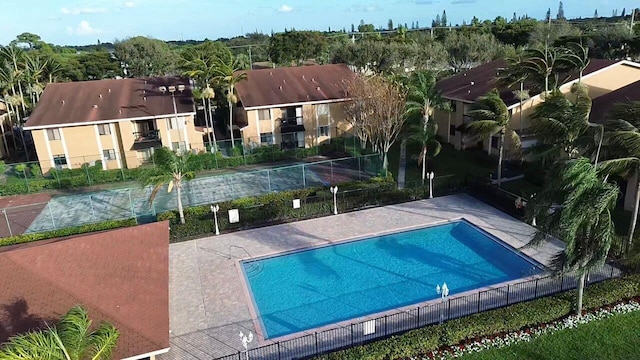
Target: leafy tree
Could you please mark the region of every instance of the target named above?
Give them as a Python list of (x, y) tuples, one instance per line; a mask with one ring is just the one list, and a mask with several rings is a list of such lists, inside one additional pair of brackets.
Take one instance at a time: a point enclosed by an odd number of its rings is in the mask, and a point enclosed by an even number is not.
[(322, 33), (315, 31), (288, 31), (290, 32), (278, 33), (271, 37), (269, 45), (269, 55), (272, 61), (279, 64), (290, 63), (295, 63), (300, 64), (305, 60), (319, 57), (327, 49), (328, 45), (327, 41)]
[(11, 41), (10, 45), (17, 45), (24, 44), (28, 45), (29, 50), (38, 47), (36, 46), (42, 43), (41, 37), (39, 35), (27, 32), (25, 32), (18, 35), (17, 35), (15, 40)]
[(122, 75), (122, 70), (119, 63), (113, 58), (109, 52), (103, 50), (81, 53), (77, 59), (81, 66), (81, 68), (84, 74), (84, 79), (90, 80), (112, 78)]
[(457, 31), (447, 33), (443, 43), (445, 48), (449, 54), (449, 65), (457, 71), (470, 68), (490, 61), (503, 56), (505, 51), (505, 45), (499, 43), (493, 34), (486, 34), (471, 33), (467, 35)]
[(177, 54), (172, 51), (165, 42), (160, 40), (138, 36), (121, 41), (118, 41), (114, 44), (115, 48), (115, 56), (124, 66), (127, 76), (134, 77), (163, 76), (174, 73), (178, 60)]
[(14, 336), (0, 349), (0, 359), (5, 360), (27, 359), (52, 360), (109, 360), (118, 340), (119, 332), (113, 325), (103, 322), (96, 329), (92, 330), (92, 322), (89, 318), (85, 309), (77, 305), (66, 313), (55, 327), (49, 327), (45, 330), (38, 330)]
[(596, 168), (587, 158), (578, 158), (558, 165), (552, 169), (546, 185), (529, 203), (529, 216), (536, 220), (538, 230), (530, 244), (539, 245), (548, 239), (550, 235), (556, 236), (564, 242), (566, 248), (553, 259), (552, 266), (557, 272), (574, 271), (578, 276), (577, 299), (576, 308), (577, 314), (581, 315), (583, 293), (587, 271), (605, 264), (614, 236), (614, 226), (612, 214), (619, 192), (618, 186), (605, 181), (600, 177)]
[(566, 18), (564, 12), (563, 2), (561, 1), (560, 0), (559, 5), (558, 12), (556, 18), (558, 20), (566, 20)]
[[(494, 89), (486, 95), (480, 98), (477, 102), (473, 110), (468, 114), (473, 120), (466, 125), (464, 129), (465, 133), (477, 138), (489, 138), (489, 142), (493, 136), (499, 135), (499, 156), (497, 174), (497, 183), (499, 188), (501, 186), (503, 157), (505, 137), (510, 119), (510, 115), (506, 105), (500, 96), (498, 90)], [(515, 131), (511, 131), (512, 143), (516, 149), (520, 147), (520, 140)]]
[(372, 24), (366, 24), (365, 25), (364, 20), (361, 20), (359, 25), (358, 28), (358, 32), (364, 33), (371, 32), (375, 32), (375, 26)]
[(153, 186), (149, 201), (153, 202), (157, 194), (165, 184), (168, 184), (167, 192), (171, 192), (175, 187), (176, 191), (178, 209), (181, 223), (185, 223), (181, 194), (183, 183), (195, 177), (194, 166), (194, 156), (191, 152), (187, 151), (180, 153), (175, 152), (163, 147), (156, 149), (153, 156), (156, 167), (160, 173), (154, 172), (143, 173), (140, 181), (143, 186)]

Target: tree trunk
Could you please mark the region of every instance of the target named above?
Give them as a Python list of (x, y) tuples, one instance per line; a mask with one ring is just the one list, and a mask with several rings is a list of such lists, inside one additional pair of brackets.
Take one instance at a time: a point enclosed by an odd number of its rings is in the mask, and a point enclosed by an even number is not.
[(499, 156), (498, 166), (497, 173), (497, 183), (498, 187), (501, 187), (502, 174), (502, 170), (503, 154), (504, 147), (505, 129), (503, 129), (501, 133), (500, 139)]
[(217, 152), (217, 140), (215, 136), (215, 125), (213, 117), (213, 115), (210, 102), (211, 102), (211, 99), (208, 99), (207, 110), (208, 108), (209, 115), (209, 119), (211, 126), (211, 131), (213, 143), (214, 152)]
[(578, 281), (577, 294), (577, 300), (576, 311), (578, 316), (581, 317), (582, 315), (582, 310), (583, 296), (585, 281), (586, 276), (586, 272), (582, 274), (581, 274)]
[(232, 104), (231, 100), (228, 100), (229, 112), (229, 117), (230, 133), (232, 148), (232, 152), (233, 154), (234, 143), (234, 139), (233, 120), (233, 115)]
[(422, 156), (422, 186), (426, 185), (425, 184), (426, 170), (426, 157), (427, 147), (426, 143), (423, 143)]
[(180, 181), (176, 186), (177, 198), (178, 208), (180, 219), (181, 224), (185, 224), (185, 220), (184, 216), (183, 207), (181, 196), (181, 187), (182, 185)]
[(24, 97), (23, 92), (20, 81), (19, 83), (18, 81), (18, 86), (21, 99), (21, 105), (23, 112), (23, 113), (26, 117), (26, 110), (24, 102)]
[(386, 150), (384, 150), (383, 155), (383, 169), (385, 170), (385, 174), (388, 170), (388, 151)]
[(210, 127), (208, 111), (208, 106), (207, 99), (203, 97), (202, 99), (203, 101), (205, 125), (207, 130), (207, 138), (209, 142), (209, 145), (212, 146), (212, 141), (210, 131), (209, 133)]
[(640, 204), (640, 168), (636, 168), (637, 187), (635, 197), (635, 201), (634, 208), (630, 223), (630, 227), (628, 237), (626, 248), (623, 252), (628, 252), (631, 248), (635, 231), (637, 225), (637, 221)]

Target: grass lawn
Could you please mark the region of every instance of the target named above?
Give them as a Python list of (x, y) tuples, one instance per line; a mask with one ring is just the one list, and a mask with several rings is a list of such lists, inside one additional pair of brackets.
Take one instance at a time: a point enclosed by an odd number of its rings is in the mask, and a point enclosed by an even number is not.
[(570, 359), (582, 360), (587, 359), (602, 359), (613, 360), (640, 359), (640, 312), (636, 311), (628, 314), (617, 315), (610, 318), (578, 326), (574, 329), (567, 329), (551, 334), (543, 335), (530, 342), (519, 343), (502, 349), (491, 349), (462, 357), (467, 360), (534, 359), (561, 359), (565, 360)]

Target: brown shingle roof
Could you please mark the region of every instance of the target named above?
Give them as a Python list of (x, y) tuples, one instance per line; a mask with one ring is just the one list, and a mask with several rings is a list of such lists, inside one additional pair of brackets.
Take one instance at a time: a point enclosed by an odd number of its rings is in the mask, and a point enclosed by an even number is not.
[(344, 99), (347, 82), (352, 80), (356, 74), (343, 64), (331, 64), (329, 65), (321, 65), (277, 68), (246, 71), (247, 79), (238, 83), (236, 89), (242, 104), (245, 109), (268, 106)]
[(590, 121), (600, 123), (604, 122), (608, 118), (609, 114), (613, 109), (614, 105), (618, 103), (622, 103), (630, 101), (640, 101), (640, 81), (637, 81), (626, 86), (596, 98), (592, 102), (592, 109), (590, 115)]
[[(512, 89), (497, 86), (497, 75), (508, 65), (506, 61), (502, 60), (496, 60), (457, 74), (451, 77), (439, 81), (436, 86), (441, 93), (443, 97), (454, 100), (460, 100), (466, 102), (475, 102), (479, 97), (484, 95), (495, 88), (499, 88), (501, 97), (505, 102), (507, 106), (515, 104), (519, 101), (514, 94)], [(618, 62), (614, 60), (596, 59), (591, 59), (590, 63), (584, 71), (582, 75), (587, 75)], [(566, 82), (577, 79), (577, 74), (572, 74)], [(529, 96), (535, 96), (540, 92), (532, 92)]]
[(44, 326), (43, 321), (56, 321), (72, 307), (78, 304), (85, 307), (95, 324), (105, 320), (115, 325), (121, 333), (114, 355), (118, 359), (130, 357), (169, 348), (168, 285), (168, 254), (169, 232), (167, 222), (162, 222), (39, 243), (28, 244), (10, 249), (0, 248), (0, 273), (6, 274), (0, 278), (0, 343), (6, 341), (8, 336)]
[(52, 83), (47, 85), (34, 111), (27, 121), (26, 127), (30, 128), (57, 125), (66, 125), (99, 121), (117, 120), (131, 118), (153, 117), (174, 114), (172, 99), (168, 91), (164, 94), (159, 90), (159, 86), (165, 86), (181, 84), (187, 86), (183, 92), (176, 91), (176, 105), (178, 113), (190, 113), (195, 112), (194, 102), (188, 79), (175, 77), (157, 78), (113, 79), (63, 83)]

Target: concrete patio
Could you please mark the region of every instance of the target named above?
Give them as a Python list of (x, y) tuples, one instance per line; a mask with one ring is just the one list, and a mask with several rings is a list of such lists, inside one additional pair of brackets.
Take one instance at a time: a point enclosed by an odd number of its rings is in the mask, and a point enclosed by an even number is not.
[[(238, 270), (236, 263), (243, 258), (263, 256), (303, 248), (338, 242), (350, 239), (399, 231), (457, 219), (464, 218), (517, 249), (522, 248), (532, 237), (535, 229), (467, 195), (458, 194), (449, 196), (377, 208), (270, 227), (232, 233), (170, 245), (170, 316), (171, 350), (159, 359), (210, 359), (236, 353), (243, 349), (238, 335), (240, 331), (256, 333), (248, 301), (243, 286), (244, 280)], [(561, 242), (549, 242), (538, 248), (524, 248), (522, 252), (546, 266), (554, 254), (561, 250)], [(256, 347), (264, 343), (257, 338), (249, 346)]]

